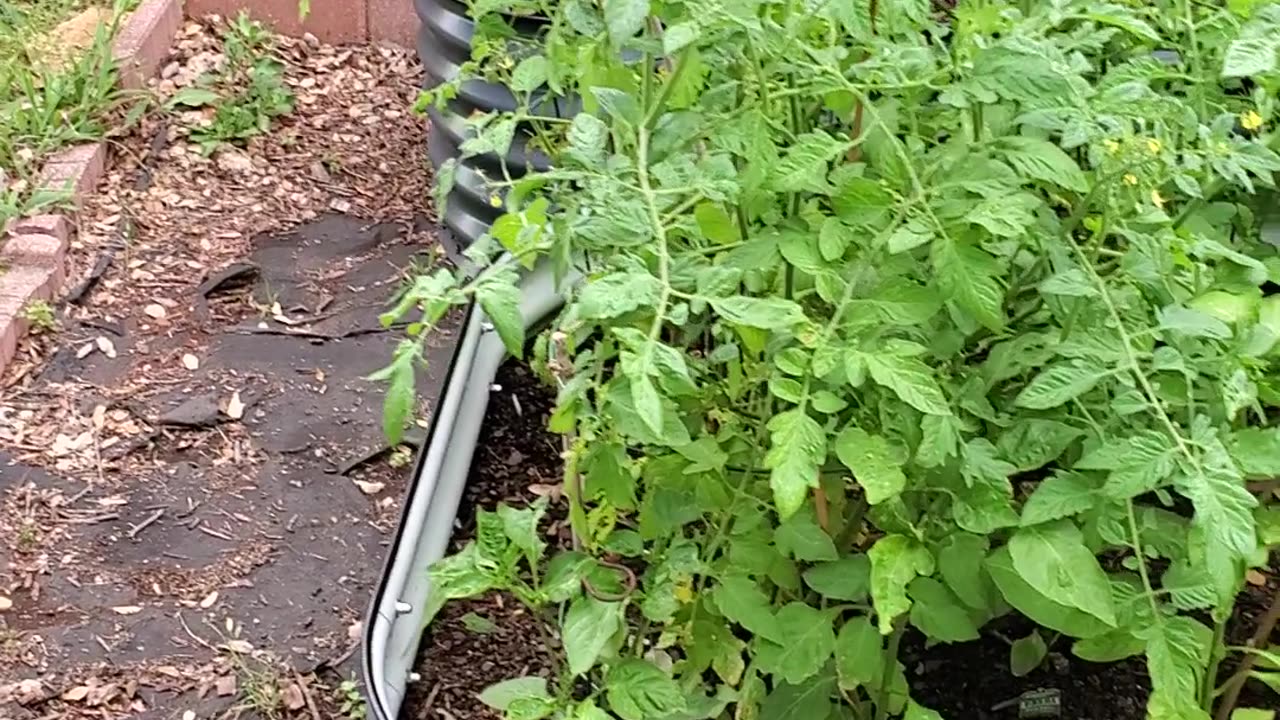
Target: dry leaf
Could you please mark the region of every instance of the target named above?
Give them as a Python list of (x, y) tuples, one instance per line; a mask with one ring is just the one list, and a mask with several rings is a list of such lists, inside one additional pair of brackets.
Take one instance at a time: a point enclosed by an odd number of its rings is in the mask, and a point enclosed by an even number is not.
[(218, 696), (223, 697), (234, 695), (237, 690), (237, 681), (235, 675), (227, 675), (218, 678), (215, 682), (215, 691)]
[(7, 611), (13, 607), (13, 603), (11, 599), (5, 596), (0, 595), (0, 612)]
[(207, 609), (213, 605), (218, 600), (219, 594), (217, 591), (213, 591), (202, 600), (199, 603), (200, 608)]
[(199, 359), (194, 354), (187, 353), (182, 356), (182, 363), (185, 368), (191, 371), (194, 371), (198, 369), (200, 365)]
[(60, 696), (64, 701), (73, 702), (78, 702), (84, 700), (90, 692), (90, 687), (82, 685), (70, 688)]
[(290, 683), (284, 690), (282, 699), (286, 708), (291, 711), (297, 711), (301, 709), (305, 706), (305, 699), (301, 688), (295, 683)]
[(91, 417), (93, 426), (100, 431), (105, 425), (106, 407), (100, 404), (95, 406)]
[(150, 317), (157, 320), (165, 318), (167, 315), (167, 311), (165, 307), (158, 303), (152, 303), (145, 306), (144, 313)]
[(230, 640), (225, 643), (225, 647), (230, 651), (234, 653), (244, 654), (248, 654), (253, 651), (253, 647), (251, 643), (243, 640)]
[(385, 487), (385, 483), (379, 482), (370, 482), (359, 480), (355, 480), (353, 481), (365, 495), (374, 495), (382, 491)]
[(140, 613), (142, 611), (142, 607), (138, 606), (116, 606), (111, 609), (119, 615), (132, 615)]
[(226, 410), (226, 415), (232, 419), (238, 420), (243, 417), (245, 406), (240, 397), (240, 392), (235, 391), (228, 402)]

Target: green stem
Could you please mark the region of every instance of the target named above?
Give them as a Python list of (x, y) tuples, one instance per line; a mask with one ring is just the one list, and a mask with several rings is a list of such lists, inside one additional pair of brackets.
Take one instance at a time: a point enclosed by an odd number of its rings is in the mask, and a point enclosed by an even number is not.
[(1209, 648), (1209, 664), (1204, 675), (1200, 692), (1200, 700), (1201, 708), (1207, 712), (1212, 711), (1217, 677), (1219, 673), (1220, 664), (1223, 658), (1222, 647), (1225, 634), (1227, 617), (1219, 618), (1215, 615), (1215, 623), (1213, 636)]
[(1153, 614), (1153, 622), (1161, 624), (1161, 617), (1159, 607), (1156, 601), (1156, 596), (1149, 575), (1133, 504), (1132, 500), (1129, 500), (1126, 505), (1131, 545), (1137, 557), (1139, 574)]
[(883, 673), (877, 695), (874, 720), (887, 720), (889, 711), (889, 697), (902, 636), (905, 630), (905, 623), (902, 619), (895, 623), (884, 653), (883, 668)]
[(649, 106), (643, 123), (643, 130), (651, 130), (665, 107), (672, 93), (679, 82), (688, 65), (689, 54), (694, 46), (692, 44), (680, 51), (675, 62), (675, 68), (670, 76), (664, 84), (658, 97), (654, 103)]

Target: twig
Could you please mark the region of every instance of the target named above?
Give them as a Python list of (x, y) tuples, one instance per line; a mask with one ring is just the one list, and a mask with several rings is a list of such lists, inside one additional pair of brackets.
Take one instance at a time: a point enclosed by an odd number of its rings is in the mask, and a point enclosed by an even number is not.
[(217, 652), (217, 650), (210, 644), (202, 638), (195, 634), (189, 627), (181, 613), (182, 612), (177, 612), (176, 617), (187, 635), (200, 645), (212, 651)]
[(303, 695), (307, 707), (313, 720), (323, 720), (318, 710), (314, 700), (307, 685), (303, 680), (301, 676), (295, 672), (294, 675), (295, 681), (298, 685)]
[(234, 538), (230, 536), (202, 525), (199, 525), (195, 528), (207, 534), (230, 542), (235, 542)]
[(157, 510), (137, 525), (132, 527), (127, 533), (128, 539), (135, 539), (139, 533), (160, 519), (166, 512), (165, 507)]

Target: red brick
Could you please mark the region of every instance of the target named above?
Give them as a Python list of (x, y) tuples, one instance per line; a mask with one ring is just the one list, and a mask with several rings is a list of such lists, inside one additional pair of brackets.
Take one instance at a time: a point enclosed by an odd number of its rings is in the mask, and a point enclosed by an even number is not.
[(40, 300), (51, 301), (59, 287), (61, 268), (50, 265), (24, 264), (9, 266), (0, 276), (0, 301), (17, 301), (19, 308), (25, 308), (30, 302)]
[(41, 183), (43, 187), (53, 190), (70, 190), (72, 194), (71, 201), (79, 208), (85, 195), (93, 191), (104, 172), (106, 159), (106, 144), (101, 142), (78, 145), (55, 153), (46, 163), (41, 174)]
[(65, 257), (66, 244), (54, 236), (27, 232), (11, 235), (0, 249), (0, 262), (9, 267), (27, 264), (61, 268)]
[(22, 218), (14, 221), (11, 225), (11, 232), (16, 234), (29, 233), (34, 233), (52, 236), (59, 239), (64, 245), (70, 238), (70, 226), (65, 217), (61, 215), (51, 214), (41, 214)]
[(329, 43), (362, 43), (368, 41), (367, 0), (311, 0), (310, 13), (304, 22), (299, 19), (298, 0), (187, 0), (186, 11), (192, 18), (213, 13), (232, 18), (242, 10), (248, 10), (250, 15), (280, 33), (292, 36), (299, 36), (309, 31), (322, 41)]
[(368, 0), (368, 23), (370, 40), (375, 42), (382, 41), (394, 43), (409, 48), (415, 47), (416, 35), (421, 24), (415, 10), (413, 0)]
[(16, 353), (18, 341), (26, 331), (25, 322), (19, 319), (15, 313), (8, 310), (4, 304), (0, 301), (0, 373), (2, 373)]
[(181, 25), (183, 14), (181, 0), (143, 0), (139, 6), (129, 15), (116, 38), (113, 49), (113, 54), (120, 65), (120, 85), (127, 89), (140, 89), (145, 87), (147, 80), (154, 76), (169, 55), (171, 42)]

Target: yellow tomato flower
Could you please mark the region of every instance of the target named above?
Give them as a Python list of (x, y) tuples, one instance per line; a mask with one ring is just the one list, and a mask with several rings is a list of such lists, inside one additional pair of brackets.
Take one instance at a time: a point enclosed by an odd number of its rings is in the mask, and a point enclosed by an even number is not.
[(489, 203), (492, 207), (497, 208), (501, 207), (503, 203), (501, 197), (495, 194), (490, 196)]
[(1138, 179), (1133, 173), (1129, 173), (1123, 176), (1123, 181), (1126, 185), (1135, 186), (1138, 184)]
[(1151, 192), (1151, 200), (1154, 205), (1159, 208), (1163, 209), (1164, 207), (1165, 199), (1161, 195), (1158, 190), (1154, 189)]
[(1104, 140), (1104, 146), (1109, 154), (1114, 155), (1119, 151), (1120, 145), (1118, 141), (1111, 139)]
[(686, 581), (676, 585), (674, 589), (674, 595), (677, 600), (683, 604), (691, 603), (694, 598), (694, 593), (690, 583)]
[(1252, 131), (1261, 128), (1263, 124), (1263, 118), (1254, 110), (1249, 110), (1241, 114), (1240, 119), (1241, 125), (1244, 129)]
[(1153, 138), (1147, 140), (1147, 148), (1151, 154), (1158, 154), (1162, 148), (1162, 144), (1160, 140)]

